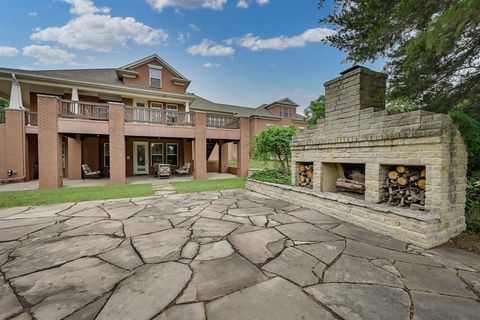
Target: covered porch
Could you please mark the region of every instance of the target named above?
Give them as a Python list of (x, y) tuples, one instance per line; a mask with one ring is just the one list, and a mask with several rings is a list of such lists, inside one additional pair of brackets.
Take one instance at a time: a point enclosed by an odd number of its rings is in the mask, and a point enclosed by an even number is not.
[[(132, 176), (126, 178), (126, 184), (146, 184), (151, 183), (159, 187), (166, 185), (172, 182), (181, 181), (194, 181), (193, 176), (175, 176), (170, 179), (155, 179), (150, 176)], [(66, 178), (63, 179), (63, 187), (67, 188), (76, 187), (88, 187), (109, 185), (110, 181), (108, 177), (97, 179), (91, 179), (73, 180)], [(35, 190), (39, 188), (39, 180), (30, 180), (32, 181), (0, 185), (0, 192), (13, 191)], [(227, 173), (220, 173), (212, 172), (207, 174), (207, 179), (213, 180), (222, 179), (234, 178), (237, 176)]]

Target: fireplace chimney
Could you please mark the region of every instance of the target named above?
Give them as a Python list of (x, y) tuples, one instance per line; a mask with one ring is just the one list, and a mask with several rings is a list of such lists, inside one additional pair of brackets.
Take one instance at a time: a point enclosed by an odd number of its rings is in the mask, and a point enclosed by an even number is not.
[(360, 66), (354, 66), (342, 72), (340, 76), (325, 83), (326, 108), (325, 121), (327, 126), (334, 121), (336, 126), (343, 131), (351, 131), (349, 130), (344, 130), (344, 126), (350, 128), (354, 131), (358, 130), (360, 119), (361, 110), (372, 108), (376, 110), (381, 110), (385, 108), (385, 95), (387, 75), (383, 73), (373, 71), (367, 68)]

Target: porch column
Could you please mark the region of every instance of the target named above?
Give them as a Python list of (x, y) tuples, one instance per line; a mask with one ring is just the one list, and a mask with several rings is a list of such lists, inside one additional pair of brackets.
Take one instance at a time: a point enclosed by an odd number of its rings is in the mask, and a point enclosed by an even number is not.
[(220, 147), (219, 171), (221, 173), (227, 173), (228, 171), (228, 167), (229, 159), (228, 155), (229, 147), (229, 143), (226, 143), (222, 141), (219, 145), (220, 145), (219, 149)]
[(206, 139), (206, 113), (197, 112), (195, 118), (195, 131), (194, 160), (194, 180), (201, 180), (206, 179), (207, 170)]
[[(20, 178), (26, 176), (26, 156), (27, 148), (26, 144), (25, 121), (25, 111), (21, 109), (11, 108), (6, 108), (5, 113), (5, 171), (12, 170), (16, 172), (15, 177)], [(6, 172), (0, 172), (0, 177), (6, 176)]]
[(68, 138), (68, 143), (67, 148), (68, 152), (67, 157), (68, 165), (67, 163), (68, 173), (68, 178), (72, 180), (82, 180), (81, 163), (81, 149), (82, 144), (79, 136), (78, 135), (74, 138)]
[(192, 141), (190, 141), (186, 139), (184, 139), (183, 142), (184, 158), (183, 156), (184, 162), (183, 160), (184, 164), (189, 162), (190, 163), (191, 163), (193, 159), (192, 148)]
[(38, 152), (39, 174), (39, 189), (52, 188), (58, 188), (63, 186), (62, 144), (62, 137), (58, 132), (58, 114), (59, 100), (57, 97), (44, 95), (37, 95), (38, 121)]
[(125, 116), (124, 105), (121, 103), (117, 103), (109, 102), (109, 135), (110, 157), (110, 183), (119, 185), (126, 183), (126, 159), (125, 144), (124, 121)]
[(249, 145), (250, 135), (249, 118), (239, 118), (240, 126), (240, 140), (237, 146), (237, 176), (244, 178), (248, 177), (249, 171)]

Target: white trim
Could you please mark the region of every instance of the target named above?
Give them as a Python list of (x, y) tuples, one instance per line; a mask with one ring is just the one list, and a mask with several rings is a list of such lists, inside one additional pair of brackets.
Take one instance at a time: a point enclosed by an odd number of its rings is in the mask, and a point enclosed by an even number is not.
[[(150, 87), (157, 88), (162, 88), (163, 81), (162, 76), (162, 69), (160, 68), (154, 68), (149, 66), (149, 83)], [(159, 80), (160, 83), (159, 86), (156, 86), (152, 85), (152, 79)], [(152, 71), (154, 70), (159, 72), (159, 77), (153, 77), (152, 75)]]
[[(153, 101), (149, 101), (149, 106), (150, 108), (163, 109), (164, 107), (164, 103), (162, 102)], [(158, 107), (155, 107), (151, 105), (153, 104), (157, 104), (161, 106)]]
[(163, 66), (158, 65), (148, 64), (148, 67), (151, 68), (162, 70), (163, 68)]
[[(153, 162), (153, 156), (161, 156), (162, 159), (160, 163), (163, 164), (165, 163), (165, 160), (164, 143), (154, 142), (152, 142), (150, 148), (150, 158), (152, 165), (156, 164)], [(161, 154), (154, 154), (152, 150), (154, 145), (161, 145)]]
[[(134, 141), (133, 144), (133, 171), (134, 175), (148, 175), (149, 173), (149, 162), (150, 158), (149, 153), (149, 143), (147, 142)], [(138, 153), (137, 152), (137, 147), (139, 146), (145, 146), (145, 165), (143, 166), (138, 166), (138, 161), (137, 157)], [(145, 170), (138, 170), (140, 169), (144, 168), (143, 169)]]
[[(165, 107), (166, 110), (171, 111), (178, 111), (178, 104), (173, 104), (167, 103)], [(169, 110), (169, 107), (175, 107), (172, 109), (170, 108)]]

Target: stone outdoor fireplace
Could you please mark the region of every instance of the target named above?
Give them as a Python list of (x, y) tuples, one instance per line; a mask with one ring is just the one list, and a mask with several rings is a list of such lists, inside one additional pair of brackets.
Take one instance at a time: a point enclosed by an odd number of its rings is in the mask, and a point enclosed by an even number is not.
[(247, 185), (250, 189), (308, 207), (374, 231), (424, 247), (431, 247), (445, 242), (465, 229), (464, 217), (467, 155), (463, 139), (448, 115), (429, 112), (423, 110), (394, 114), (385, 110), (386, 75), (361, 67), (354, 67), (341, 73), (339, 77), (325, 83), (326, 109), (325, 117), (309, 129), (297, 133), (292, 142), (292, 185), (297, 184), (297, 163), (312, 162), (314, 169), (312, 184), (313, 190), (298, 187), (271, 185), (256, 186), (253, 181)]

